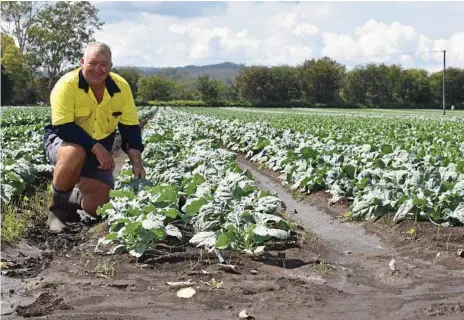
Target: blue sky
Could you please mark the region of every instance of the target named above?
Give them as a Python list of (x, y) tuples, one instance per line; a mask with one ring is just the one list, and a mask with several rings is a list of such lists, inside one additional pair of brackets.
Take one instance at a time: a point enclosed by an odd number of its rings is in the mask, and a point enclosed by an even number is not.
[(464, 68), (464, 2), (245, 2), (241, 1), (225, 2), (152, 2), (146, 1), (122, 2), (94, 2), (99, 11), (99, 15), (105, 26), (96, 35), (97, 40), (107, 42), (113, 49), (114, 65), (155, 66), (182, 66), (192, 64), (200, 65), (229, 61), (248, 64), (275, 65), (281, 64), (296, 65), (307, 59), (329, 56), (350, 67), (370, 62), (401, 63), (405, 68), (422, 67), (431, 71), (440, 70), (442, 63), (442, 53), (433, 51), (447, 50), (448, 65)]

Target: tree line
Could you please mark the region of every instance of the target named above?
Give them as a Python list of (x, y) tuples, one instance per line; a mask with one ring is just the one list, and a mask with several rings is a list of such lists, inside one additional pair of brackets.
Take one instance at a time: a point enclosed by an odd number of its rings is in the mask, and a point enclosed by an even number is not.
[[(214, 79), (205, 74), (192, 81), (180, 79), (173, 80), (160, 75), (143, 76), (135, 67), (118, 67), (115, 72), (120, 73), (129, 83), (139, 102), (185, 100), (200, 100), (210, 105), (220, 104), (226, 102), (247, 102), (252, 105), (263, 106), (313, 106), (391, 108), (442, 108), (442, 72), (430, 73), (423, 69), (404, 69), (399, 65), (374, 64), (359, 65), (348, 72), (345, 66), (326, 56), (319, 59), (307, 60), (297, 66), (249, 66), (239, 71), (236, 77), (225, 82)], [(457, 108), (464, 108), (464, 69), (454, 68), (447, 68), (445, 85), (447, 106), (453, 105)]]
[[(388, 65), (381, 63), (371, 63), (357, 66), (350, 70), (331, 58), (323, 57), (318, 59), (309, 59), (295, 66), (282, 65), (276, 66), (249, 66), (239, 70), (237, 76), (226, 81), (220, 81), (204, 73), (193, 80), (174, 72), (172, 77), (168, 75), (143, 75), (137, 67), (116, 67), (112, 71), (122, 75), (130, 84), (134, 97), (139, 104), (167, 101), (199, 102), (209, 105), (240, 104), (263, 106), (310, 106), (392, 108), (440, 108), (442, 104), (442, 72), (430, 73), (423, 69), (404, 69), (399, 65)], [(94, 40), (93, 34), (103, 26), (98, 17), (98, 10), (88, 2), (59, 2), (43, 5), (33, 2), (1, 2), (4, 23), (2, 27), (1, 51), (2, 63), (2, 104), (33, 104), (39, 101), (47, 102), (54, 83), (61, 75), (77, 66), (85, 43)], [(446, 99), (448, 107), (464, 108), (464, 68), (446, 68)]]

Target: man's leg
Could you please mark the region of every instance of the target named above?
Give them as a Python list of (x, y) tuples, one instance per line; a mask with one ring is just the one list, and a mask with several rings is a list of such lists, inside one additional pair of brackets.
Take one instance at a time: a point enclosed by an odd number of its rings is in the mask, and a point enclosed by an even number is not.
[(74, 185), (78, 182), (81, 170), (85, 162), (86, 156), (85, 150), (80, 145), (65, 142), (61, 142), (56, 150), (49, 150), (49, 157), (54, 160), (55, 166), (53, 174), (52, 191), (52, 204), (50, 207), (48, 223), (51, 232), (61, 232), (65, 226), (65, 221), (75, 218), (70, 216), (74, 212), (68, 212), (70, 208), (69, 201), (73, 191)]
[(85, 150), (80, 145), (64, 142), (61, 145), (58, 149), (56, 157), (56, 163), (53, 174), (53, 187), (58, 191), (68, 191), (73, 189), (73, 188), (79, 180), (81, 170), (85, 162), (86, 154)]
[(110, 185), (99, 180), (94, 179), (85, 177), (81, 177), (78, 185), (83, 197), (82, 204), (83, 210), (87, 213), (96, 218), (96, 212), (99, 206), (103, 205), (109, 201), (109, 192), (112, 188)]

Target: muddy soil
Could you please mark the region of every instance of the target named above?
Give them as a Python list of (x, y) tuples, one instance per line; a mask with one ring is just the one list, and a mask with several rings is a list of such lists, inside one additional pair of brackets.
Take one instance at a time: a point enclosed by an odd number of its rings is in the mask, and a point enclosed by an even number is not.
[[(347, 204), (343, 202), (327, 207), (325, 194), (315, 194), (297, 202), (278, 182), (272, 172), (260, 171), (252, 164), (239, 157), (238, 162), (242, 168), (248, 168), (261, 188), (273, 191), (284, 201), (291, 218), (301, 225), (298, 229), (298, 242), (286, 247), (271, 245), (262, 257), (252, 257), (230, 252), (223, 252), (226, 263), (236, 265), (239, 273), (231, 273), (220, 269), (215, 255), (195, 248), (187, 248), (179, 251), (174, 247), (162, 244), (138, 261), (127, 255), (108, 255), (94, 252), (95, 245), (108, 227), (104, 224), (83, 223), (61, 236), (48, 235), (45, 228), (40, 228), (32, 238), (24, 239), (18, 246), (2, 246), (2, 319), (38, 318), (43, 319), (187, 319), (239, 319), (239, 312), (244, 310), (257, 319), (464, 319), (464, 259), (456, 256), (456, 249), (463, 244), (463, 228), (441, 229), (437, 237), (437, 231), (427, 224), (416, 224), (416, 238), (408, 238), (407, 230), (411, 227), (406, 223), (391, 227), (387, 222), (365, 223), (344, 222), (337, 218), (347, 210)], [(165, 282), (184, 281), (191, 279), (196, 295), (188, 299), (182, 299)], [(126, 155), (122, 152), (115, 154), (118, 168), (126, 161)], [(396, 259), (396, 271), (391, 271), (389, 264), (392, 259)]]

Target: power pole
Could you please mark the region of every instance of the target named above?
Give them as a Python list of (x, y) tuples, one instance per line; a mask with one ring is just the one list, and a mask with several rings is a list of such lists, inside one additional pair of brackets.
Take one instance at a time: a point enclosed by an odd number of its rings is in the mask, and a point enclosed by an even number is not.
[(445, 97), (445, 85), (446, 67), (446, 50), (443, 50), (443, 84), (443, 115), (447, 114), (446, 113), (445, 102), (446, 102)]

